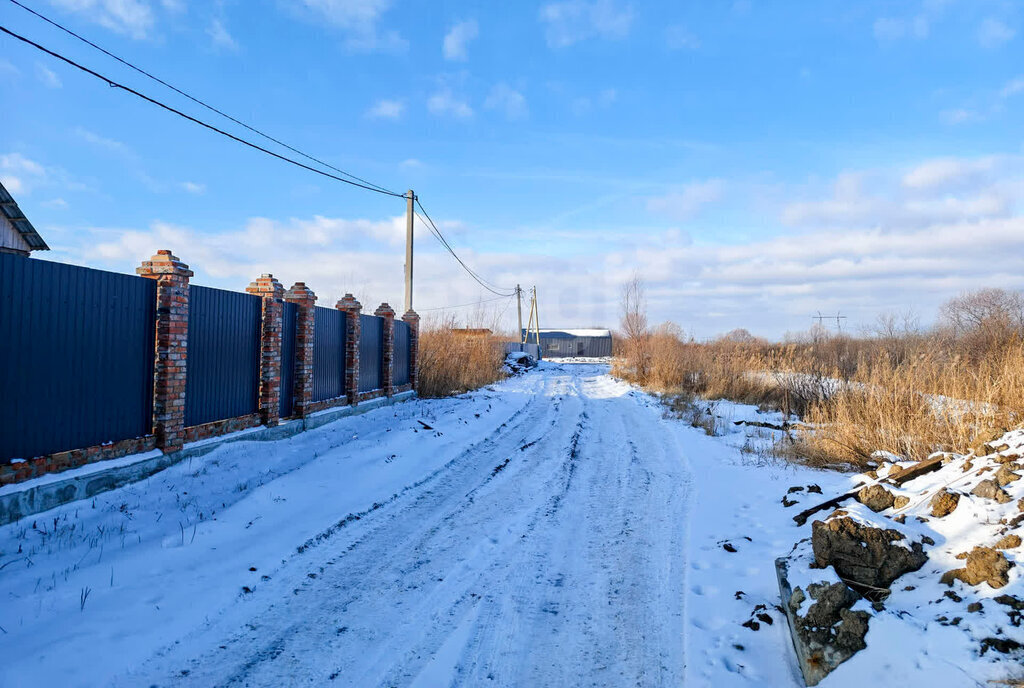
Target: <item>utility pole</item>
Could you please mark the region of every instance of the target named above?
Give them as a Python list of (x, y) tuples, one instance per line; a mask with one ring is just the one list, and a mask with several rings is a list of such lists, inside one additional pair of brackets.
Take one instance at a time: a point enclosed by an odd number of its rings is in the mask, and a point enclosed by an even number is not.
[(405, 312), (413, 311), (413, 253), (414, 231), (414, 202), (415, 196), (413, 190), (408, 190), (406, 195), (407, 203), (406, 242), (405, 275)]
[(536, 341), (539, 350), (540, 348), (539, 319), (539, 305), (537, 299), (537, 293), (536, 286), (532, 287), (533, 301), (533, 305), (536, 315), (534, 322)]
[(521, 292), (522, 291), (518, 283), (516, 286), (517, 307), (518, 319), (518, 331), (520, 338), (520, 343), (521, 347), (520, 350), (522, 350), (522, 344), (525, 343), (525, 334), (523, 330), (522, 317)]

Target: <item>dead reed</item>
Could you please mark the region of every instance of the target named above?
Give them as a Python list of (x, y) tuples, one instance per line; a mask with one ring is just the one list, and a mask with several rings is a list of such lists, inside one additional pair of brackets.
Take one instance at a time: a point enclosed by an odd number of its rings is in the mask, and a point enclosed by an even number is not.
[[(886, 337), (809, 337), (807, 341), (774, 344), (754, 339), (739, 341), (724, 338), (710, 343), (686, 342), (675, 327), (663, 327), (647, 335), (644, 347), (630, 347), (615, 362), (613, 373), (654, 391), (755, 404), (803, 419), (806, 423), (789, 442), (779, 445), (778, 450), (789, 458), (821, 466), (864, 466), (879, 449), (917, 461), (936, 451), (966, 451), (980, 436), (989, 437), (994, 429), (1013, 427), (1024, 421), (1024, 344), (1016, 334), (979, 348), (976, 338), (951, 337), (943, 332)], [(646, 357), (642, 363), (629, 359), (639, 351)]]
[(426, 323), (421, 332), (419, 346), (420, 365), (419, 370), (418, 393), (425, 397), (442, 397), (465, 392), (485, 386), (503, 378), (502, 366), (504, 359), (502, 338), (489, 334), (462, 334), (453, 318)]

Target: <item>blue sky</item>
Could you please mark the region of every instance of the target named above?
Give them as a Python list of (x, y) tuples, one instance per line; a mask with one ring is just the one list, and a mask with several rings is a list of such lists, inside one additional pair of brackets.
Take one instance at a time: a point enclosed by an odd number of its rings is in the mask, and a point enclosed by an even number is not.
[[(813, 313), (841, 311), (854, 323), (870, 323), (880, 312), (912, 309), (927, 323), (943, 299), (982, 285), (1024, 289), (1024, 42), (1024, 3), (1008, 0), (626, 2), (619, 0), (488, 3), (416, 3), (382, 0), (22, 0), (27, 4), (217, 107), (343, 169), (393, 189), (413, 188), (467, 262), (497, 285), (538, 285), (545, 326), (616, 325), (620, 285), (635, 272), (646, 280), (652, 321), (672, 320), (701, 338), (741, 326), (768, 337), (807, 328)], [(54, 250), (47, 258), (127, 272), (158, 248), (171, 248), (196, 271), (196, 283), (240, 289), (261, 272), (310, 283), (325, 306), (352, 290), (371, 308), (384, 299), (401, 307), (404, 201), (363, 192), (282, 164), (189, 124), (6, 37), (0, 39), (0, 87), (11, 99), (0, 132), (0, 176)], [(252, 135), (130, 71), (9, 3), (0, 0), (1, 24), (120, 81), (246, 137)], [(417, 235), (417, 310), (488, 298), (423, 231)], [(515, 313), (497, 303), (505, 325)]]

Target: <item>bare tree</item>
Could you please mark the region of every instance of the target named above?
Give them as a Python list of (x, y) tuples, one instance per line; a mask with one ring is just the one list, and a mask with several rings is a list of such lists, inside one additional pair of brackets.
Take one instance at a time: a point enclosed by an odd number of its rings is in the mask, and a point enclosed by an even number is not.
[(649, 332), (646, 295), (643, 282), (637, 274), (632, 279), (624, 285), (622, 292), (621, 307), (622, 312), (621, 327), (624, 338), (624, 345), (627, 362), (637, 380), (643, 384), (649, 374)]
[(1021, 293), (994, 288), (988, 288), (962, 294), (945, 303), (940, 312), (942, 321), (951, 336), (964, 341), (969, 347), (972, 354), (982, 356), (1003, 346), (1008, 342), (1024, 334), (1024, 297)]

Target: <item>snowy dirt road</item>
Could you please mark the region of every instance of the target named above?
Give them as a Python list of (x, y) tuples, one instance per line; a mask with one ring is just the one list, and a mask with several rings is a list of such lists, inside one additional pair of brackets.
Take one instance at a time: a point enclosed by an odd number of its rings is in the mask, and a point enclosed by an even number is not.
[(239, 441), (132, 485), (0, 528), (0, 642), (7, 658), (0, 666), (0, 686), (238, 686), (331, 685), (353, 686), (672, 686), (684, 683), (688, 513), (692, 479), (677, 437), (655, 401), (607, 375), (607, 365), (547, 365), (524, 376), (454, 399), (415, 401), (344, 419), (288, 439), (272, 442)]
[(394, 502), (331, 534), (289, 573), (160, 655), (130, 681), (174, 685), (276, 686), (289, 685), (405, 686), (478, 685), (519, 686), (614, 685), (678, 685), (682, 683), (685, 532), (689, 475), (671, 437), (659, 431), (658, 416), (637, 403), (597, 367), (569, 366), (532, 377), (532, 398), (489, 436), (466, 444), (443, 471)]

